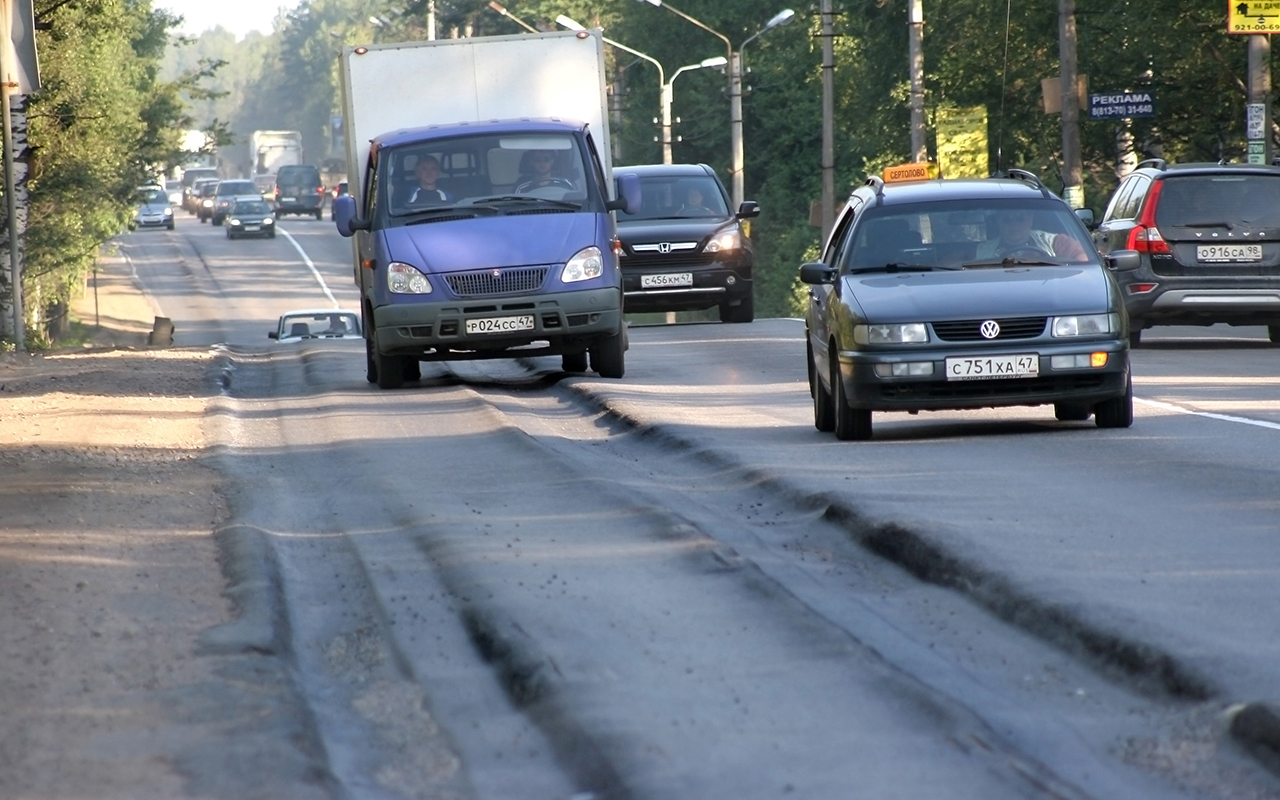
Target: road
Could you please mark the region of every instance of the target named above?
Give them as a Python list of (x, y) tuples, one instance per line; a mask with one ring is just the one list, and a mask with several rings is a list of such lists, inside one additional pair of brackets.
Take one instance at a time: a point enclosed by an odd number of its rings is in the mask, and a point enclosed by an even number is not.
[[(633, 327), (625, 380), (563, 375), (556, 359), (424, 365), (422, 382), (388, 393), (366, 383), (360, 346), (271, 347), (264, 334), (289, 307), (357, 306), (347, 245), (326, 222), (286, 219), (276, 240), (227, 242), (219, 230), (182, 216), (176, 233), (133, 234), (125, 246), (142, 282), (177, 326), (176, 344), (224, 345), (222, 412), (213, 421), (232, 520), (218, 535), (241, 606), (240, 621), (208, 633), (215, 645), (287, 660), (296, 675), (291, 697), (313, 720), (304, 750), (336, 797), (859, 798), (1280, 798), (1267, 706), (1280, 705), (1280, 501), (1280, 353), (1259, 329), (1152, 329), (1133, 356), (1137, 419), (1127, 431), (1056, 421), (1050, 408), (877, 415), (874, 441), (847, 444), (814, 430), (804, 371), (802, 321)], [(271, 783), (270, 765), (247, 780)]]

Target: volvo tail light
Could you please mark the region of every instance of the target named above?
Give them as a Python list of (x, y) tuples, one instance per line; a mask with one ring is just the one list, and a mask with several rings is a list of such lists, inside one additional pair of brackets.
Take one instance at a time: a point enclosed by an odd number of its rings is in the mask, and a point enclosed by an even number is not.
[(1167, 254), (1172, 251), (1156, 226), (1155, 219), (1156, 209), (1164, 184), (1163, 180), (1155, 180), (1144, 201), (1137, 219), (1137, 226), (1130, 231), (1126, 245), (1127, 249), (1150, 253)]

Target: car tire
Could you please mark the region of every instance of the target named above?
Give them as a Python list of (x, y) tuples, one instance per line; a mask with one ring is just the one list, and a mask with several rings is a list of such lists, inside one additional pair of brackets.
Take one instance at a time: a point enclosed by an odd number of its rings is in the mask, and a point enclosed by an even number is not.
[(366, 376), (367, 382), (376, 384), (378, 378), (377, 363), (374, 357), (374, 344), (371, 338), (365, 337), (366, 347)]
[(171, 222), (171, 223), (166, 226), (167, 230), (172, 231), (174, 231), (176, 228), (175, 224)]
[(268, 232), (267, 238), (274, 239), (276, 235), (274, 230), (272, 230), (269, 234)]
[(719, 315), (721, 323), (751, 323), (754, 319), (754, 303), (752, 294), (748, 294), (736, 306), (729, 303), (724, 303), (719, 306)]
[(226, 238), (229, 240), (233, 240), (237, 237), (232, 233), (230, 229), (227, 229), (226, 234)]
[(401, 358), (403, 378), (406, 381), (419, 381), (421, 378), (421, 362), (415, 356), (405, 356)]
[(1274, 344), (1280, 344), (1280, 325), (1267, 325), (1269, 341)]
[(216, 215), (211, 218), (211, 224), (215, 226), (222, 226), (223, 222), (222, 217)]
[(376, 370), (376, 382), (379, 388), (385, 390), (401, 388), (405, 381), (405, 361), (402, 356), (394, 355), (385, 355), (379, 352), (375, 337), (373, 349), (373, 358)]
[(619, 379), (623, 377), (625, 372), (625, 352), (627, 348), (627, 340), (626, 323), (624, 322), (620, 331), (612, 335), (604, 336), (588, 349), (591, 368), (603, 378)]
[(562, 355), (562, 371), (570, 373), (585, 373), (588, 369), (588, 355), (585, 351), (580, 353), (567, 353)]
[(868, 441), (872, 435), (871, 411), (867, 409), (854, 409), (849, 406), (838, 364), (833, 355), (830, 372), (831, 394), (833, 409), (833, 427), (836, 438), (842, 441)]
[(323, 214), (322, 210), (318, 209), (314, 212), (314, 216), (317, 221), (321, 221)]
[(1093, 413), (1092, 409), (1087, 405), (1075, 403), (1054, 403), (1054, 410), (1055, 418), (1060, 421), (1083, 421), (1088, 419)]
[(832, 404), (831, 394), (822, 384), (813, 365), (813, 358), (811, 344), (806, 344), (806, 354), (808, 358), (808, 373), (811, 395), (813, 400), (814, 424), (816, 429), (821, 432), (828, 433), (834, 430), (835, 421)]
[(1126, 391), (1122, 396), (1098, 403), (1094, 408), (1095, 424), (1100, 428), (1127, 428), (1131, 426), (1133, 421), (1133, 402), (1132, 383), (1130, 378), (1126, 383)]
[(1128, 336), (1130, 349), (1137, 349), (1140, 343), (1142, 335), (1142, 328), (1131, 328)]

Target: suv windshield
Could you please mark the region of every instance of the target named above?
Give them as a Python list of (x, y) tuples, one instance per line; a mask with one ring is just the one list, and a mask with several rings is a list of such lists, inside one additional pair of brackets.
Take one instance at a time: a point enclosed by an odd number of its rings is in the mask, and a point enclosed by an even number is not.
[(258, 190), (254, 181), (244, 180), (225, 180), (218, 183), (217, 196), (242, 195), (247, 195), (258, 194)]
[(619, 221), (629, 221), (690, 218), (724, 218), (729, 216), (728, 207), (719, 183), (711, 176), (641, 176), (643, 206), (632, 213), (619, 213)]
[(884, 268), (888, 264), (948, 267), (999, 265), (1007, 263), (1038, 264), (1099, 263), (1095, 249), (1075, 216), (1062, 203), (974, 199), (966, 199), (934, 203), (885, 207), (867, 213), (839, 260), (842, 272)]
[(1280, 176), (1258, 175), (1186, 175), (1164, 177), (1156, 208), (1156, 223), (1158, 227), (1215, 228), (1280, 228)]
[(583, 211), (603, 212), (603, 203), (594, 180), (586, 179), (590, 173), (578, 139), (570, 134), (545, 134), (479, 135), (452, 138), (385, 149), (380, 160), (377, 192), (378, 214), (390, 225), (430, 222), (432, 218)]

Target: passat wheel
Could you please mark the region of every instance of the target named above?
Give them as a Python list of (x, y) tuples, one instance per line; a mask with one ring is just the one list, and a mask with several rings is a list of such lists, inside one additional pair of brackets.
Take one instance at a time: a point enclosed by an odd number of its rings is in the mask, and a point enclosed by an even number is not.
[(1126, 391), (1122, 396), (1101, 402), (1094, 406), (1095, 424), (1100, 428), (1127, 428), (1131, 426), (1133, 421), (1133, 396), (1131, 379), (1127, 379), (1126, 384)]
[(834, 422), (834, 431), (837, 439), (845, 441), (870, 439), (872, 434), (871, 410), (867, 409), (855, 409), (850, 407), (837, 361), (833, 351), (830, 375)]
[(830, 432), (834, 430), (834, 418), (831, 395), (823, 385), (813, 366), (812, 345), (807, 343), (806, 350), (809, 365), (808, 373), (811, 395), (813, 400), (814, 420), (815, 428), (821, 432)]

